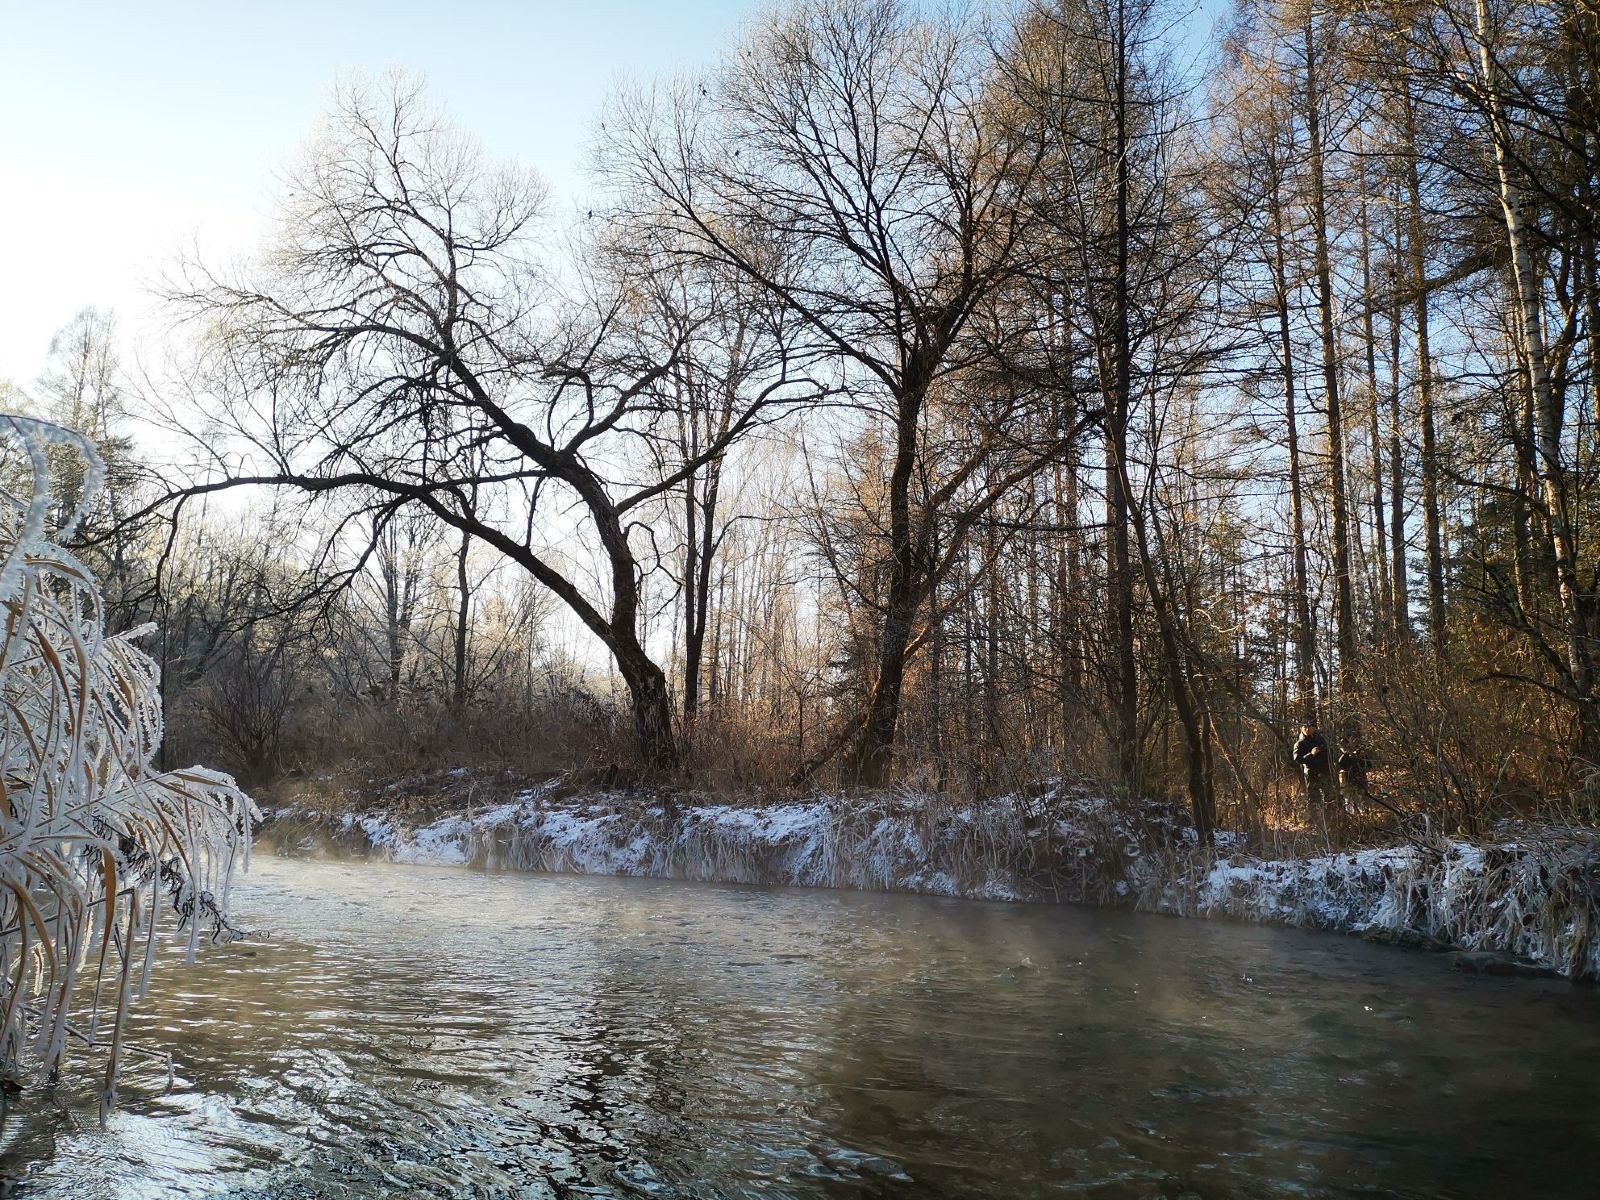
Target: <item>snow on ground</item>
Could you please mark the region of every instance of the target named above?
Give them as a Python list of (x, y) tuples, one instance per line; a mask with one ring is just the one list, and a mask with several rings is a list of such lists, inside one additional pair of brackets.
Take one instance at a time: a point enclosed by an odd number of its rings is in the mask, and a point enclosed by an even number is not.
[(1222, 860), (1166, 884), (1156, 907), (1185, 914), (1231, 917), (1361, 934), (1507, 956), (1573, 978), (1600, 979), (1600, 830), (1543, 829), (1517, 839), (1484, 844), (1445, 840), (1285, 861)]
[(332, 821), (333, 827), (396, 862), (759, 884), (892, 890), (991, 900), (1033, 900), (1123, 904), (1179, 915), (1230, 918), (1360, 934), (1397, 941), (1503, 955), (1575, 978), (1600, 979), (1600, 831), (1545, 829), (1486, 845), (1440, 840), (1299, 859), (1263, 860), (1243, 854), (1240, 834), (1218, 834), (1216, 856), (1201, 855), (1180, 809), (1110, 800), (1065, 787), (957, 806), (905, 792), (847, 799), (826, 795), (762, 806), (604, 793), (572, 796), (552, 782), (501, 801), (413, 827), (381, 809)]

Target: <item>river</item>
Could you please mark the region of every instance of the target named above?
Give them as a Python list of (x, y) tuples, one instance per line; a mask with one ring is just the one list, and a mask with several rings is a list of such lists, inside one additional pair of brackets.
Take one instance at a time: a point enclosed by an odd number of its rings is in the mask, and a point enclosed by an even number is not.
[(139, 1045), (176, 1052), (173, 1082), (151, 1057), (131, 1058), (108, 1130), (96, 1128), (92, 1092), (62, 1089), (59, 1111), (28, 1093), (14, 1101), (0, 1148), (0, 1168), (27, 1197), (354, 1196), (1015, 1197), (1596, 1196), (1600, 1124), (1600, 992), (1562, 982), (1458, 975), (1444, 958), (1305, 932), (1064, 907), (980, 903), (907, 896), (527, 875), (260, 856), (235, 897), (241, 922), (272, 931), (267, 940), (208, 948), (188, 967), (175, 945), (129, 1025)]

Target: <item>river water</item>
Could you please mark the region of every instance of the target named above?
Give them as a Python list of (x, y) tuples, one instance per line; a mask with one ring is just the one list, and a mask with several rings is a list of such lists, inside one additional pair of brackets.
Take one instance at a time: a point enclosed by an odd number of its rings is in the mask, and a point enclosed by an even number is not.
[(489, 875), (462, 870), (260, 857), (235, 898), (242, 922), (273, 931), (268, 941), (207, 948), (192, 967), (174, 950), (129, 1024), (143, 1047), (175, 1050), (174, 1082), (152, 1058), (130, 1058), (120, 1107), (102, 1133), (89, 1092), (18, 1098), (0, 1142), (0, 1167), (20, 1195), (64, 1198), (201, 1196), (320, 1197), (393, 1196), (975, 1197), (1600, 1196), (1600, 992), (1562, 982), (1461, 976), (1439, 958), (1329, 935), (1061, 907), (989, 904), (914, 897), (597, 878)]

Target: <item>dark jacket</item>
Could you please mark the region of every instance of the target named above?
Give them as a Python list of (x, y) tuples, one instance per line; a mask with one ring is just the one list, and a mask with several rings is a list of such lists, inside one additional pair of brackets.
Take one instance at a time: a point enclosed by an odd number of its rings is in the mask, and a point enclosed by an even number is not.
[(1293, 747), (1293, 760), (1309, 778), (1323, 778), (1329, 774), (1330, 766), (1328, 747), (1325, 739), (1319, 732), (1300, 736)]
[(1341, 781), (1344, 785), (1366, 791), (1369, 761), (1365, 755), (1358, 750), (1346, 749), (1341, 752), (1336, 761)]

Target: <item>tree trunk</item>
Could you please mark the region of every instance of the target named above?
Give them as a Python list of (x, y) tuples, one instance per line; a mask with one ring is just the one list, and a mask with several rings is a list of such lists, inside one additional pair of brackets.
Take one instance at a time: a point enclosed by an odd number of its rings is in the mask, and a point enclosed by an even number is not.
[[(1508, 352), (1510, 373), (1518, 379), (1518, 410), (1512, 436), (1516, 467), (1516, 492), (1513, 509), (1514, 566), (1517, 602), (1525, 618), (1535, 619), (1538, 591), (1543, 580), (1555, 577), (1546, 556), (1536, 551), (1535, 540), (1545, 530), (1535, 530), (1535, 517), (1541, 505), (1535, 430), (1536, 407), (1519, 319), (1515, 319), (1516, 330), (1513, 345)], [(1507, 289), (1509, 294), (1516, 294), (1515, 279), (1509, 279)]]
[(1439, 471), (1434, 404), (1434, 385), (1429, 330), (1429, 305), (1425, 263), (1425, 233), (1422, 211), (1414, 107), (1408, 80), (1403, 80), (1400, 91), (1409, 223), (1407, 239), (1417, 343), (1418, 422), (1421, 446), (1421, 474), (1430, 637), (1436, 653), (1444, 653), (1447, 647), (1446, 603), (1444, 583), (1444, 546), (1439, 488)]
[(392, 561), (383, 564), (382, 573), (385, 595), (387, 673), (385, 701), (391, 708), (397, 705), (403, 669), (403, 655), (399, 564)]
[(1130, 497), (1126, 461), (1131, 404), (1128, 273), (1130, 258), (1129, 202), (1130, 182), (1127, 118), (1127, 35), (1125, 5), (1117, 0), (1115, 33), (1116, 75), (1114, 82), (1116, 190), (1115, 214), (1116, 262), (1113, 295), (1113, 360), (1106, 418), (1107, 464), (1106, 508), (1109, 537), (1108, 596), (1112, 622), (1111, 638), (1116, 661), (1111, 698), (1120, 775), (1130, 793), (1140, 790), (1140, 738), (1138, 726), (1138, 679), (1135, 655), (1133, 608), (1133, 569), (1129, 545)]
[(923, 598), (925, 571), (918, 545), (926, 531), (915, 526), (910, 493), (915, 473), (920, 416), (935, 365), (913, 357), (903, 375), (907, 383), (897, 401), (895, 456), (889, 482), (889, 509), (890, 570), (874, 680), (870, 688), (862, 725), (844, 764), (844, 779), (854, 787), (880, 787), (888, 780), (893, 766), (895, 738), (899, 719), (904, 677), (916, 615)]
[(1292, 602), (1294, 615), (1295, 695), (1300, 720), (1316, 722), (1317, 709), (1315, 678), (1316, 647), (1309, 597), (1308, 556), (1305, 527), (1304, 496), (1296, 403), (1296, 377), (1289, 320), (1289, 299), (1286, 261), (1286, 242), (1280, 198), (1275, 180), (1270, 202), (1274, 233), (1275, 260), (1274, 264), (1278, 333), (1282, 372), (1288, 458), (1291, 523)]
[(1133, 576), (1128, 525), (1129, 515), (1127, 499), (1117, 472), (1116, 461), (1126, 453), (1126, 416), (1124, 406), (1118, 403), (1116, 412), (1107, 414), (1106, 517), (1108, 532), (1107, 595), (1114, 660), (1109, 697), (1120, 779), (1133, 792), (1139, 787), (1140, 739), (1138, 724), (1138, 676), (1134, 649)]
[(629, 691), (636, 741), (644, 764), (650, 771), (673, 772), (679, 765), (679, 755), (673, 732), (671, 698), (665, 674), (636, 643), (612, 646), (620, 672)]
[[(1405, 468), (1402, 438), (1402, 360), (1401, 343), (1402, 323), (1401, 308), (1398, 299), (1389, 311), (1390, 361), (1389, 425), (1390, 492), (1391, 615), (1397, 640), (1406, 647), (1411, 644), (1407, 542), (1405, 524)], [(1400, 210), (1397, 202), (1394, 207), (1394, 241), (1396, 256), (1402, 244)]]
[(693, 723), (698, 705), (701, 647), (696, 634), (704, 629), (699, 615), (704, 599), (699, 591), (700, 569), (697, 519), (696, 478), (691, 474), (685, 482), (685, 555), (682, 585), (683, 605), (684, 669), (683, 716), (686, 727)]
[(1306, 114), (1311, 182), (1311, 200), (1330, 467), (1332, 548), (1335, 583), (1334, 606), (1336, 638), (1339, 659), (1337, 676), (1342, 692), (1348, 685), (1348, 675), (1356, 665), (1356, 642), (1346, 481), (1346, 455), (1338, 374), (1339, 368), (1333, 314), (1333, 297), (1326, 203), (1321, 103), (1317, 55), (1311, 11), (1308, 7), (1304, 35), (1306, 62)]
[(844, 764), (844, 777), (848, 785), (859, 787), (881, 787), (889, 780), (894, 760), (894, 740), (900, 712), (904, 676), (915, 614), (920, 604), (920, 596), (913, 580), (896, 578), (885, 613), (874, 683), (869, 693), (861, 729)]
[(464, 706), (467, 694), (467, 665), (471, 592), (468, 571), (468, 555), (471, 544), (471, 536), (463, 531), (460, 547), (456, 556), (458, 599), (454, 636), (452, 703), (459, 710)]
[[(1360, 207), (1362, 297), (1362, 329), (1367, 381), (1369, 428), (1373, 497), (1373, 514), (1376, 543), (1374, 558), (1377, 570), (1377, 593), (1380, 600), (1374, 607), (1383, 609), (1392, 593), (1389, 577), (1384, 487), (1383, 452), (1379, 413), (1380, 401), (1371, 263), (1371, 233), (1369, 215), (1369, 177), (1363, 143)], [(1381, 619), (1375, 622), (1381, 629), (1385, 622)]]

